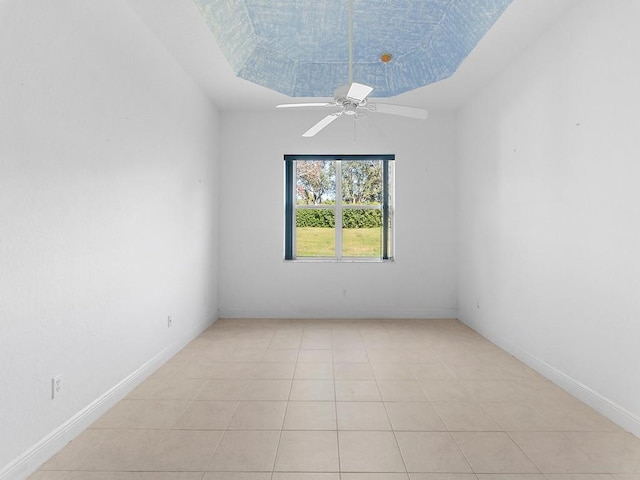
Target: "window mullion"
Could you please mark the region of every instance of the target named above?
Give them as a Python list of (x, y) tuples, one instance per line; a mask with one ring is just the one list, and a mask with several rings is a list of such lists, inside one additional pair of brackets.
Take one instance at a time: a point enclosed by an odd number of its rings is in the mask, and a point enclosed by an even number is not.
[(335, 175), (336, 189), (335, 212), (335, 241), (336, 257), (338, 260), (342, 259), (342, 227), (343, 223), (342, 218), (342, 185), (341, 162), (340, 160), (335, 160)]
[(382, 259), (385, 260), (389, 259), (389, 215), (390, 215), (389, 206), (390, 195), (389, 188), (389, 166), (387, 160), (383, 160), (382, 165), (383, 172), (382, 173), (382, 219), (383, 223), (382, 230)]

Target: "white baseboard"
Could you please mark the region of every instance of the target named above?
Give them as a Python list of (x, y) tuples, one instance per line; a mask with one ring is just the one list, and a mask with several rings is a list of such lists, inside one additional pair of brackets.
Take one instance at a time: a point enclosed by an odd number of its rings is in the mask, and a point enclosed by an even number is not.
[(501, 348), (514, 356), (525, 364), (551, 381), (584, 403), (588, 405), (627, 431), (640, 438), (640, 418), (609, 399), (600, 394), (588, 386), (580, 382), (505, 339), (491, 330), (460, 318), (461, 321)]
[(174, 341), (164, 349), (125, 378), (38, 442), (25, 452), (0, 470), (0, 480), (24, 480), (71, 441), (128, 394), (159, 367), (172, 357), (218, 319), (213, 318), (202, 322)]
[(368, 318), (375, 319), (424, 319), (457, 318), (458, 313), (457, 309), (431, 309), (417, 310), (383, 309), (363, 310), (351, 309), (280, 309), (258, 308), (252, 309), (228, 307), (221, 307), (218, 312), (219, 318), (244, 318), (267, 319), (276, 318), (289, 319), (293, 318), (304, 319), (364, 319)]

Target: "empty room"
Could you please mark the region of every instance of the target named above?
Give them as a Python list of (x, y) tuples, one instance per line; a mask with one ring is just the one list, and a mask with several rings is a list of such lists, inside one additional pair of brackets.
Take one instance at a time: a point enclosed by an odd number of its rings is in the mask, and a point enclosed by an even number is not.
[(640, 480), (640, 121), (640, 0), (114, 0), (0, 0), (0, 480)]

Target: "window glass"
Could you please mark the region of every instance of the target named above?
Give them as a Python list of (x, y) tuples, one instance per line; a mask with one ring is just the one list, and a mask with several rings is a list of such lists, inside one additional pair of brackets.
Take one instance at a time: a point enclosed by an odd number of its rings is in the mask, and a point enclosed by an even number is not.
[(310, 205), (335, 204), (336, 195), (335, 162), (333, 161), (309, 160), (311, 161), (300, 161), (296, 162), (296, 197), (298, 205)]
[(322, 209), (307, 208), (296, 210), (296, 216), (295, 251), (297, 257), (335, 257), (336, 253), (335, 244), (335, 212), (331, 209)]
[(359, 209), (344, 209), (343, 216), (342, 253), (344, 257), (367, 257), (382, 258), (382, 212), (378, 209), (374, 210), (370, 209), (365, 210)]
[(382, 161), (368, 160), (364, 161), (343, 161), (341, 169), (342, 177), (342, 199), (345, 205), (375, 205), (380, 206), (382, 202)]

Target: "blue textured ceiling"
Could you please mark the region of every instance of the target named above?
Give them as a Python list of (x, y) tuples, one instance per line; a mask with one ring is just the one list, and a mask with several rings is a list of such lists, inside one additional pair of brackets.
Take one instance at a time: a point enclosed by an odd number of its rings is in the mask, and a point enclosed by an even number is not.
[[(294, 97), (330, 97), (338, 86), (347, 84), (349, 80), (349, 2), (345, 0), (195, 0), (236, 75), (255, 83)], [(393, 96), (450, 77), (513, 0), (353, 0), (353, 81), (375, 87), (372, 96), (381, 97)], [(390, 53), (393, 59), (387, 63), (380, 61), (380, 55)]]

